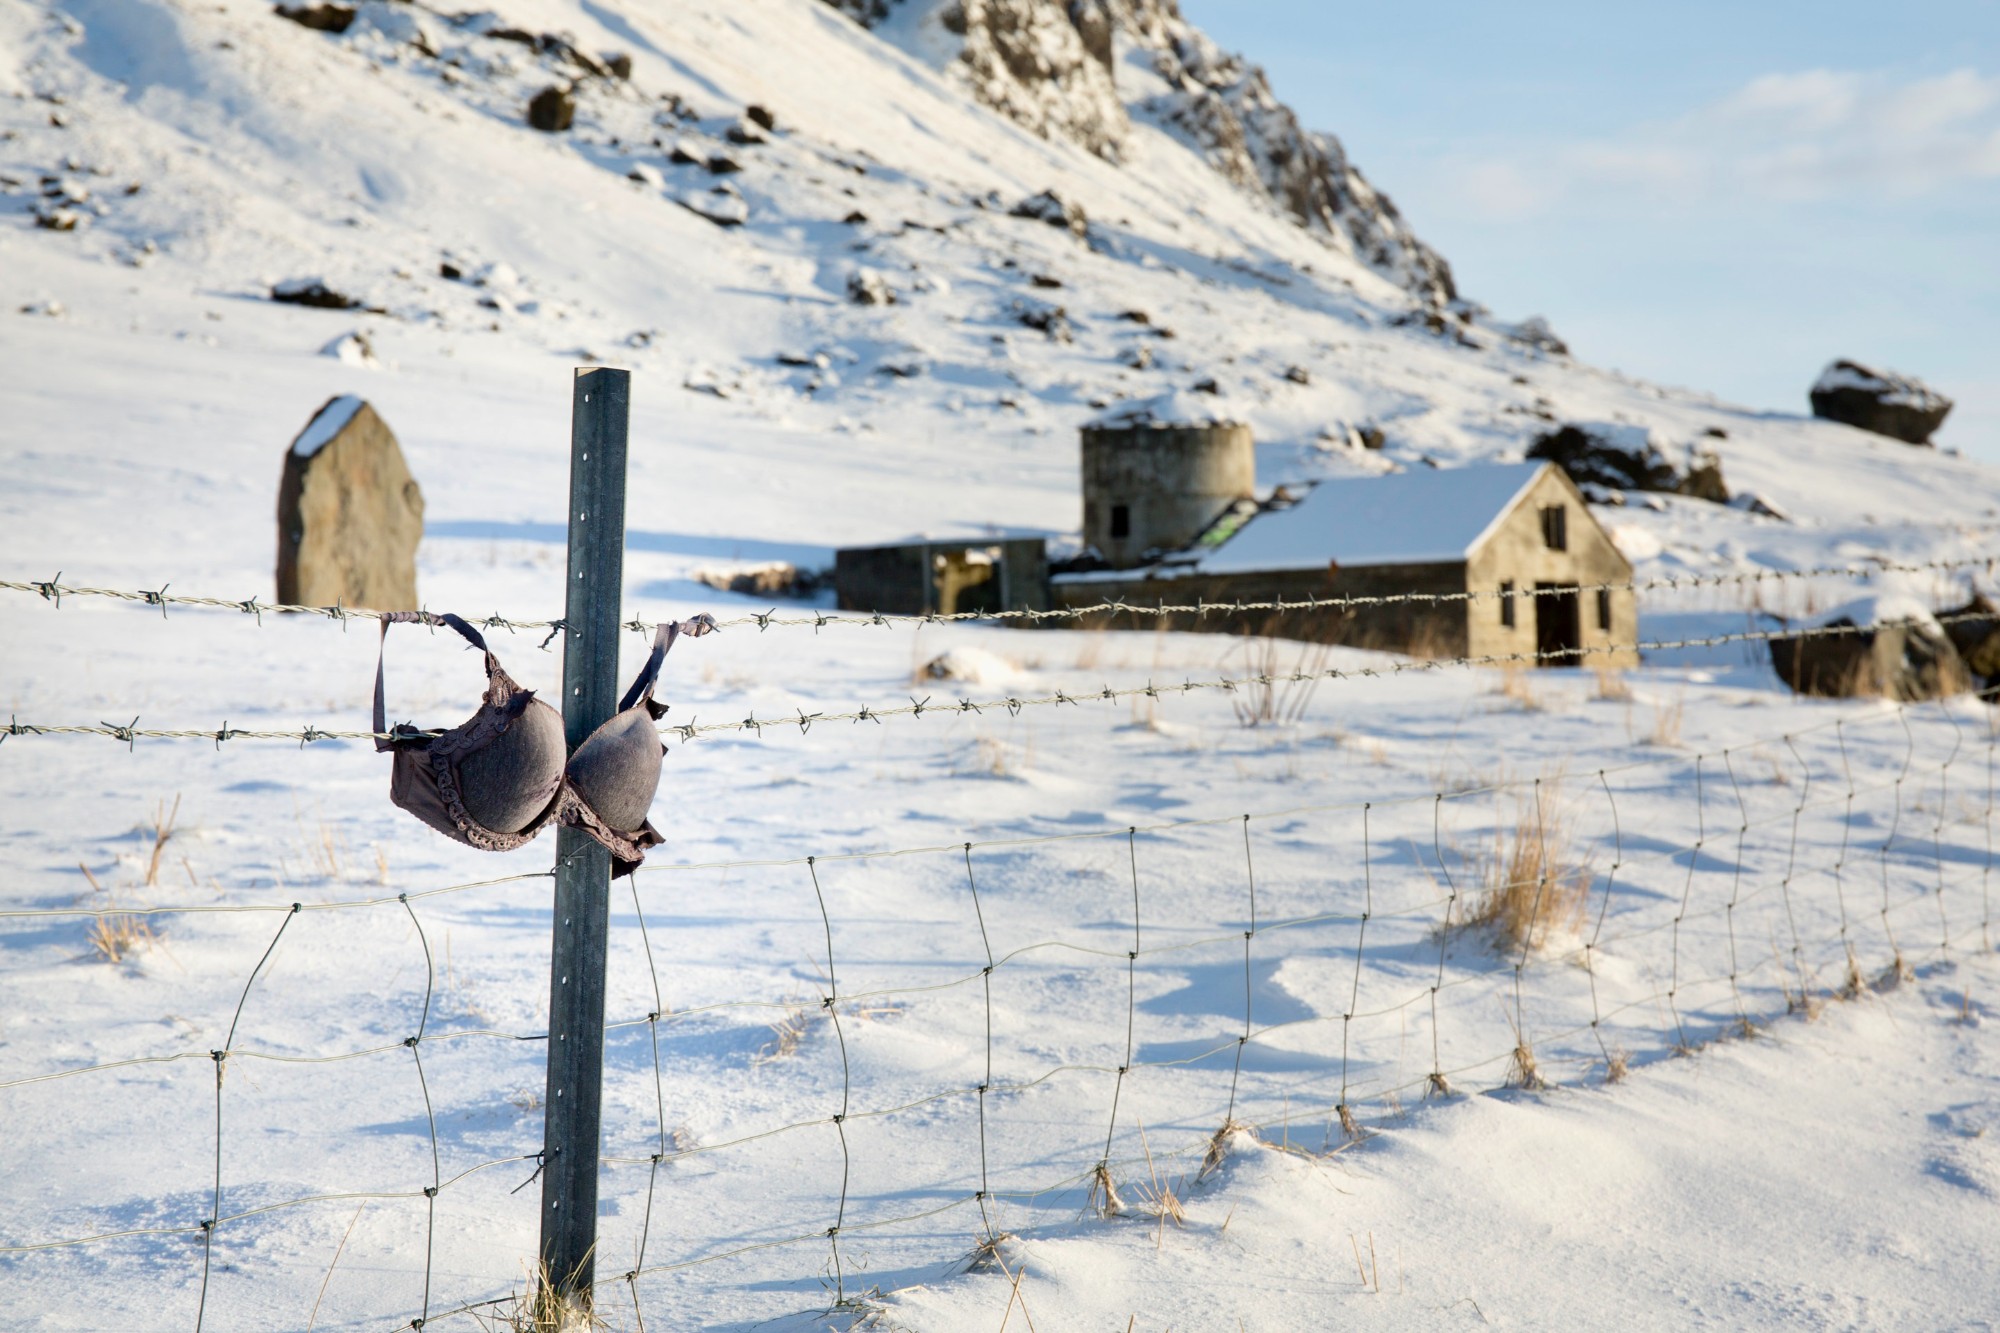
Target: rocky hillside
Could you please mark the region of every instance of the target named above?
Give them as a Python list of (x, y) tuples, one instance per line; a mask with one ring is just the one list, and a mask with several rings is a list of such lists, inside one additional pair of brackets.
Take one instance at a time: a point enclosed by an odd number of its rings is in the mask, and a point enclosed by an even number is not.
[(843, 13), (914, 53), (930, 57), (981, 102), (1044, 137), (1067, 139), (1117, 163), (1135, 118), (1150, 121), (1178, 134), (1233, 185), (1268, 201), (1315, 237), (1391, 277), (1427, 305), (1440, 306), (1457, 298), (1448, 263), (1413, 234), (1388, 196), (1370, 185), (1333, 135), (1308, 131), (1274, 94), (1261, 68), (1223, 50), (1183, 18), (1173, 0), (826, 0)]

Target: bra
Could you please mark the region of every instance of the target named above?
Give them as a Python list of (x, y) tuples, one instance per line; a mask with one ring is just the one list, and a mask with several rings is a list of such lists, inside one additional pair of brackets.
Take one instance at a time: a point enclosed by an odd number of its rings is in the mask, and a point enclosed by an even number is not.
[[(452, 839), (486, 851), (509, 851), (530, 842), (551, 822), (580, 829), (612, 852), (614, 877), (629, 874), (663, 838), (648, 819), (665, 751), (652, 724), (668, 710), (652, 697), (664, 657), (678, 636), (700, 636), (716, 628), (708, 615), (658, 626), (649, 659), (620, 702), (618, 711), (568, 754), (562, 714), (508, 676), (480, 633), (457, 615), (394, 611), (383, 615), (373, 714), (377, 750), (392, 752), (391, 801)], [(405, 722), (387, 728), (383, 658), (390, 623), (443, 624), (484, 653), (487, 686), (480, 707), (467, 721), (434, 737)]]

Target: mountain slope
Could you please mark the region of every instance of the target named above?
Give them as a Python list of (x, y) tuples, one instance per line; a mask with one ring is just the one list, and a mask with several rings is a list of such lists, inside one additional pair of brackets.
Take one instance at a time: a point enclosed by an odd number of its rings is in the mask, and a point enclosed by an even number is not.
[[(1611, 514), (1647, 570), (1730, 570), (1927, 549), (1931, 536), (1882, 529), (1883, 521), (1986, 520), (2000, 496), (1986, 468), (1804, 418), (1758, 414), (1603, 372), (1556, 352), (1546, 336), (1459, 303), (1446, 313), (1412, 302), (1422, 254), (1397, 241), (1385, 263), (1352, 234), (1339, 246), (1261, 193), (1235, 180), (1176, 117), (1238, 86), (1238, 126), (1290, 122), (1246, 69), (1218, 56), (1166, 6), (1110, 5), (1122, 120), (1114, 163), (1062, 133), (1038, 134), (968, 96), (958, 60), (925, 44), (935, 7), (893, 6), (873, 31), (812, 0), (610, 5), (592, 0), (517, 0), (499, 14), (462, 17), (370, 0), (344, 33), (317, 32), (256, 7), (68, 0), (58, 10), (5, 12), (0, 199), (0, 293), (18, 314), (5, 326), (19, 366), (54, 353), (61, 329), (105, 351), (163, 337), (227, 354), (309, 358), (348, 330), (367, 335), (384, 370), (306, 359), (298, 369), (315, 383), (422, 401), (438, 375), (491, 395), (587, 357), (619, 360), (640, 372), (642, 411), (663, 413), (686, 448), (675, 487), (701, 496), (701, 523), (732, 540), (803, 534), (817, 547), (987, 521), (1066, 533), (1077, 525), (1074, 428), (1106, 404), (1200, 387), (1257, 431), (1261, 485), (1335, 473), (1518, 457), (1536, 436), (1569, 419), (1644, 428), (1664, 448), (1713, 448), (1733, 489), (1755, 491), (1792, 522), (1677, 497)], [(839, 484), (857, 503), (833, 509), (729, 491), (753, 454), (816, 460), (828, 435), (850, 439)], [(61, 558), (22, 519), (45, 509), (32, 484), (3, 500), (14, 558)], [(273, 283), (314, 276), (360, 303), (348, 312), (272, 304)], [(574, 128), (546, 135), (525, 124), (527, 102), (550, 85), (574, 85)], [(457, 414), (402, 407), (405, 435), (453, 431)], [(1016, 213), (1053, 189), (1074, 227)], [(600, 55), (629, 53), (631, 78), (609, 76)], [(476, 481), (441, 503), (480, 510)], [(105, 401), (96, 434), (118, 435), (116, 403)], [(1348, 447), (1364, 427), (1385, 441), (1379, 453)], [(288, 435), (309, 391), (264, 436)], [(768, 108), (774, 131), (743, 119), (750, 106)], [(66, 210), (74, 231), (35, 225)]]

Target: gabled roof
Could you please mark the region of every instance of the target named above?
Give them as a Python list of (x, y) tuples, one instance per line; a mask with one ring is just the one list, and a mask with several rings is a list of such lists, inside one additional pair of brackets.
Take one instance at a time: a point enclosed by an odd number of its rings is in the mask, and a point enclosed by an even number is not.
[(1467, 559), (1550, 463), (1538, 462), (1415, 470), (1387, 476), (1325, 480), (1292, 506), (1259, 514), (1221, 547), (1201, 557), (1197, 567), (1200, 573), (1221, 574), (1376, 565), (1456, 562)]

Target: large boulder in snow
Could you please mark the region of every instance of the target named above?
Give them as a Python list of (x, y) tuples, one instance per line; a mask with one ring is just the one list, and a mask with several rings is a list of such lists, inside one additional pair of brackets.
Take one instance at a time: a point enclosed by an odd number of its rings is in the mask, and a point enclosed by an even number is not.
[(1877, 370), (1849, 360), (1836, 360), (1827, 367), (1809, 392), (1812, 415), (1913, 444), (1926, 444), (1953, 407), (1953, 402), (1912, 377)]
[(389, 428), (366, 402), (349, 394), (328, 400), (286, 451), (278, 500), (277, 597), (281, 603), (321, 606), (339, 605), (385, 611), (418, 609), (414, 556), (423, 533), (424, 499)]
[(1984, 595), (1975, 593), (1965, 605), (1939, 612), (1939, 621), (1961, 656), (1967, 669), (1979, 684), (1981, 696), (1993, 698), (2000, 693), (2000, 608)]
[(1962, 693), (1970, 685), (1967, 668), (1953, 641), (1927, 609), (1911, 598), (1883, 596), (1865, 598), (1831, 610), (1808, 624), (1800, 633), (1773, 638), (1770, 643), (1772, 662), (1780, 678), (1798, 693), (1823, 697), (1879, 696), (1910, 703)]
[(1587, 492), (1634, 491), (1676, 494), (1726, 504), (1730, 499), (1719, 457), (1702, 445), (1690, 445), (1674, 450), (1655, 442), (1646, 427), (1619, 423), (1572, 423), (1539, 436), (1528, 449), (1527, 458), (1553, 461)]

